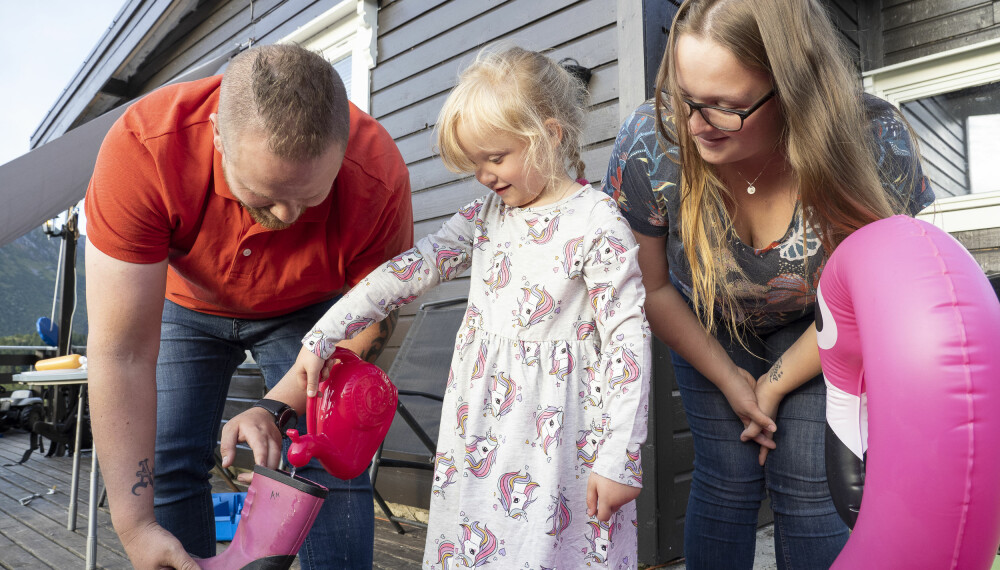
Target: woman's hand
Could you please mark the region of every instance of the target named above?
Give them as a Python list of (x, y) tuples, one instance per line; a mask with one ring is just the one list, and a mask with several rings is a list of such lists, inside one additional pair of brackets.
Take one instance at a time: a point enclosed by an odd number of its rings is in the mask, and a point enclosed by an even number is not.
[[(742, 441), (754, 440), (763, 447), (774, 449), (775, 445), (772, 438), (764, 434), (776, 432), (776, 426), (772, 418), (762, 408), (758, 401), (755, 391), (756, 381), (750, 373), (744, 369), (734, 366), (734, 373), (724, 383), (719, 386), (729, 404), (748, 430), (754, 428), (751, 436), (745, 439), (741, 436)], [(747, 429), (742, 433), (747, 434)]]
[[(222, 467), (227, 468), (232, 465), (235, 455), (237, 442), (245, 442), (251, 449), (253, 453), (255, 464), (274, 469), (278, 468), (282, 455), (282, 437), (275, 423), (273, 415), (266, 410), (256, 407), (252, 407), (229, 420), (223, 427), (220, 439), (220, 453), (222, 457)], [(249, 484), (253, 473), (242, 473), (237, 477), (240, 482)]]
[[(775, 388), (774, 384), (767, 381), (769, 372), (756, 381), (755, 393), (758, 406), (767, 415), (772, 418), (776, 417), (779, 404), (784, 396), (783, 392)], [(776, 445), (773, 441), (773, 432), (762, 428), (756, 423), (749, 424), (741, 435), (741, 441), (747, 441), (754, 440), (761, 444), (759, 456), (759, 465), (764, 465), (769, 449), (776, 449)]]
[(587, 516), (594, 516), (603, 522), (609, 521), (612, 515), (624, 505), (638, 497), (642, 488), (625, 485), (591, 472), (588, 478), (587, 489)]

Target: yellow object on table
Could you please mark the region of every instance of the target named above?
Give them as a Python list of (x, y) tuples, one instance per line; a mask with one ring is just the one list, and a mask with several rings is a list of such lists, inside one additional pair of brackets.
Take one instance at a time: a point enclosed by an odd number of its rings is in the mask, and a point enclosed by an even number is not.
[(35, 363), (35, 369), (39, 371), (62, 369), (75, 369), (79, 368), (86, 363), (86, 357), (76, 354), (71, 354), (62, 356), (40, 360)]

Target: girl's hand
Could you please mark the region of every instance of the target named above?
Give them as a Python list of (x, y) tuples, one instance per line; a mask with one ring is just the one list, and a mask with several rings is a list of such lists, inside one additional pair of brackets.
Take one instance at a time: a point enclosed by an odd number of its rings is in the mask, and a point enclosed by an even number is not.
[[(773, 434), (776, 430), (776, 425), (759, 404), (755, 390), (757, 383), (751, 374), (743, 368), (735, 367), (735, 375), (729, 379), (724, 386), (720, 387), (729, 404), (748, 430), (753, 426), (752, 435), (745, 439), (741, 435), (741, 440), (746, 441), (752, 439), (763, 447), (774, 449), (775, 445), (772, 438), (763, 433)], [(748, 434), (747, 429), (742, 434)]]
[(306, 395), (311, 397), (316, 395), (320, 378), (327, 362), (304, 347), (300, 351), (295, 363), (286, 375), (295, 375), (299, 385), (305, 387)]
[(609, 521), (612, 515), (624, 505), (637, 498), (642, 488), (633, 487), (616, 482), (592, 472), (589, 476), (587, 486), (587, 516), (596, 516), (600, 521), (605, 522)]
[[(758, 405), (763, 412), (772, 418), (776, 417), (779, 404), (785, 394), (775, 388), (773, 384), (767, 381), (767, 373), (756, 382), (755, 393)], [(773, 441), (773, 432), (763, 429), (757, 423), (750, 423), (741, 435), (741, 441), (747, 441), (754, 440), (761, 444), (759, 456), (759, 465), (764, 465), (769, 449), (775, 449), (776, 445)], [(769, 444), (762, 443), (763, 440)]]

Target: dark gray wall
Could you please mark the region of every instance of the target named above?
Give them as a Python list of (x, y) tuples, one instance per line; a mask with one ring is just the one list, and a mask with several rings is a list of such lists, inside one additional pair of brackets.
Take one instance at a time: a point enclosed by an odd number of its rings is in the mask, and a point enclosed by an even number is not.
[(863, 0), (858, 2), (862, 17), (860, 27), (869, 33), (861, 40), (866, 51), (863, 70), (870, 70), (965, 46), (1000, 37), (1000, 4), (994, 0)]

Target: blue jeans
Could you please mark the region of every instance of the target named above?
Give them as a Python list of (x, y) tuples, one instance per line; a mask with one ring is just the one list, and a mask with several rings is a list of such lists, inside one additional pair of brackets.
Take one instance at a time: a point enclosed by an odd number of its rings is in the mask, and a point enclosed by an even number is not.
[[(293, 364), (300, 349), (300, 339), (333, 302), (320, 303), (281, 317), (257, 320), (227, 318), (199, 313), (165, 300), (161, 329), (161, 342), (157, 370), (157, 426), (155, 460), (154, 502), (157, 521), (180, 540), (188, 552), (201, 557), (215, 555), (215, 530), (209, 470), (214, 466), (213, 453), (231, 377), (249, 349), (261, 369), (268, 389), (272, 388)], [(299, 554), (303, 569), (355, 569), (372, 567), (374, 527), (373, 497), (368, 472), (349, 482), (333, 478), (314, 460), (296, 473), (331, 490)], [(297, 429), (305, 431), (305, 422), (302, 418)]]
[[(686, 514), (684, 547), (688, 570), (751, 569), (753, 565), (758, 514), (765, 492), (769, 495), (774, 516), (775, 553), (779, 570), (828, 569), (848, 539), (849, 531), (836, 512), (827, 483), (825, 468), (824, 445), (826, 388), (821, 374), (786, 396), (779, 406), (776, 422), (775, 450), (769, 452), (764, 467), (758, 465), (759, 445), (754, 442), (741, 442), (739, 437), (744, 427), (719, 389), (678, 355), (672, 352), (672, 360), (683, 404), (692, 433), (695, 455), (693, 476)], [(749, 352), (723, 331), (716, 335), (735, 363), (758, 379), (813, 321), (809, 316), (768, 335), (744, 335)]]

